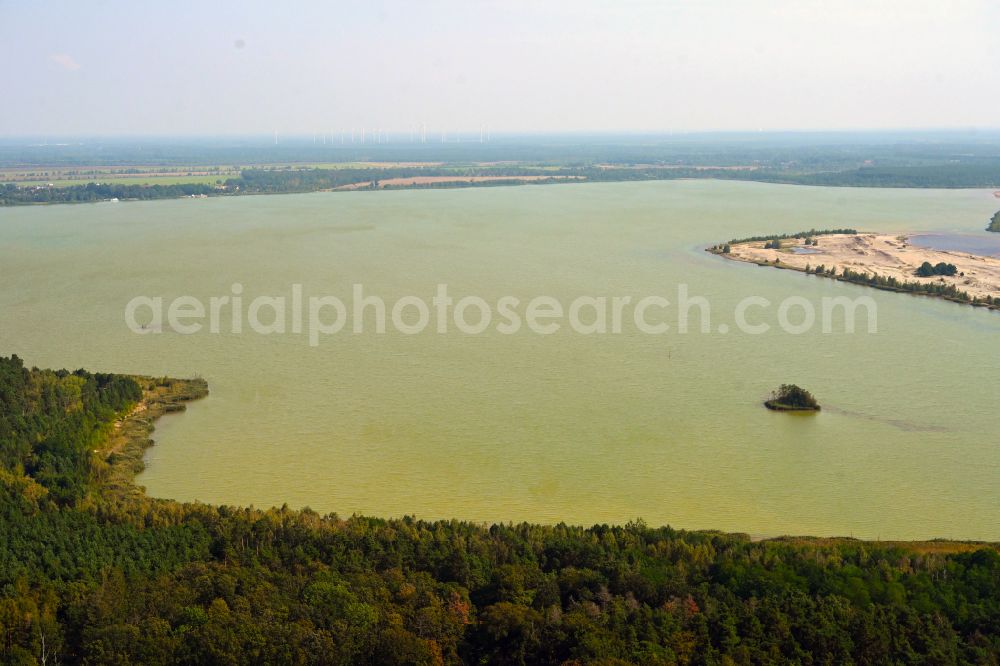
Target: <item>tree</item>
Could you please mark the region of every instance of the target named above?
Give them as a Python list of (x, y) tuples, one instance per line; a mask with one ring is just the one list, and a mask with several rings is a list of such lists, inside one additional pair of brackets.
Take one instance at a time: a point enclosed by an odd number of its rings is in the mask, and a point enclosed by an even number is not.
[(941, 262), (933, 266), (925, 260), (917, 270), (915, 274), (919, 277), (948, 276), (954, 276), (958, 272), (957, 267), (953, 264)]
[(794, 384), (783, 384), (776, 391), (772, 392), (770, 399), (765, 403), (769, 408), (779, 410), (818, 410), (820, 407), (814, 396), (808, 391)]

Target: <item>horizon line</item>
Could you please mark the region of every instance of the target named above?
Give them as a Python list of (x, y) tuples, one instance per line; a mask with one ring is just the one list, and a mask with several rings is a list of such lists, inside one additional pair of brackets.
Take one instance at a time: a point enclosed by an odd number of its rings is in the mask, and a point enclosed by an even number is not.
[[(489, 137), (580, 136), (652, 136), (666, 138), (680, 136), (751, 136), (829, 134), (931, 134), (935, 133), (956, 134), (1000, 133), (1000, 125), (989, 126), (864, 127), (741, 129), (612, 129), (546, 130), (515, 130), (489, 129)], [(264, 139), (273, 140), (276, 132), (279, 138), (303, 140), (326, 136), (339, 136), (341, 132), (350, 133), (352, 127), (320, 131), (296, 130), (292, 131), (212, 132), (102, 132), (98, 131), (73, 133), (41, 132), (9, 133), (0, 134), (0, 141), (34, 139), (177, 139), (181, 138), (198, 139), (221, 138)], [(436, 137), (445, 134), (479, 135), (481, 128), (462, 128), (456, 129), (428, 128), (428, 133), (433, 131)], [(414, 128), (395, 129), (379, 128), (375, 130), (385, 134), (409, 136)], [(425, 142), (411, 142), (423, 145), (440, 145), (440, 139), (428, 137)], [(371, 142), (352, 144), (371, 146), (386, 145)], [(481, 143), (476, 139), (470, 139), (469, 144)], [(361, 127), (355, 125), (354, 130), (360, 131)], [(337, 147), (338, 143), (325, 145)]]

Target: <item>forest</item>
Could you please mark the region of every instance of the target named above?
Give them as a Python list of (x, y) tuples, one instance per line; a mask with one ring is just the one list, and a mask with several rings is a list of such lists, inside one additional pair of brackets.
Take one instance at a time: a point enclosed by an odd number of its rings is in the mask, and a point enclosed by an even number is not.
[(63, 203), (83, 203), (112, 200), (140, 200), (169, 199), (213, 194), (217, 191), (211, 185), (192, 183), (139, 185), (135, 184), (91, 183), (63, 187), (25, 186), (21, 187), (11, 183), (0, 185), (0, 205)]
[(266, 510), (149, 499), (133, 482), (157, 414), (182, 409), (184, 402), (205, 393), (204, 382), (35, 369), (14, 356), (0, 359), (0, 662), (7, 664), (85, 663), (90, 664), (711, 664), (996, 664), (1000, 648), (1000, 555), (995, 544), (945, 542), (885, 543), (840, 539), (785, 538), (756, 541), (745, 535), (654, 527), (637, 520), (622, 526), (495, 524), (329, 515), (283, 507)]

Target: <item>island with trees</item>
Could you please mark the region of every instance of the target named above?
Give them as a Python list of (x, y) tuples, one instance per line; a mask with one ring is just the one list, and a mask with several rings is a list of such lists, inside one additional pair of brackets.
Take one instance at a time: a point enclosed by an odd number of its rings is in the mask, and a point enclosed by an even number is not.
[(1000, 232), (1000, 211), (997, 211), (992, 217), (990, 223), (987, 228), (987, 231), (994, 232)]
[(640, 520), (619, 526), (497, 524), (317, 514), (308, 509), (217, 506), (149, 498), (134, 482), (157, 415), (177, 410), (208, 391), (203, 381), (27, 368), (18, 357), (0, 358), (0, 664), (594, 664), (935, 663), (995, 664), (1000, 650), (1000, 554), (998, 544), (974, 542), (869, 542), (852, 539), (772, 538), (648, 526)]
[(764, 403), (767, 408), (776, 411), (816, 412), (821, 408), (815, 397), (808, 391), (794, 384), (783, 384), (771, 394), (768, 400)]

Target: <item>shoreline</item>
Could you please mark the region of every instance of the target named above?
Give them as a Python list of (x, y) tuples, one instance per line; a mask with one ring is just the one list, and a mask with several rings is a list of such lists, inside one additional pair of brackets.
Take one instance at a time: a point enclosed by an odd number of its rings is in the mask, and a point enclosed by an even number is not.
[(209, 393), (207, 381), (200, 379), (186, 379), (156, 378), (132, 375), (133, 379), (141, 386), (143, 393), (142, 398), (129, 414), (115, 422), (114, 427), (104, 447), (95, 450), (94, 454), (99, 458), (99, 490), (108, 495), (119, 498), (139, 496), (155, 499), (147, 496), (145, 487), (136, 483), (135, 477), (145, 469), (144, 457), (147, 450), (155, 444), (151, 436), (155, 429), (155, 423), (162, 415), (186, 411), (188, 402), (206, 397)]
[[(932, 297), (991, 310), (1000, 310), (1000, 258), (955, 251), (920, 247), (908, 243), (914, 233), (886, 234), (871, 232), (820, 234), (809, 237), (815, 244), (807, 245), (807, 234), (781, 239), (779, 248), (766, 247), (772, 243), (767, 238), (721, 244), (708, 247), (706, 251), (730, 260), (804, 273), (867, 286), (886, 291)], [(957, 271), (954, 275), (917, 276), (916, 271), (925, 261), (933, 266), (941, 263), (953, 265)]]
[[(756, 172), (758, 169), (719, 169), (721, 173), (697, 175), (709, 167), (661, 166), (657, 168), (669, 173), (661, 177), (623, 178), (596, 178), (583, 174), (538, 174), (515, 176), (407, 176), (371, 179), (387, 183), (386, 187), (370, 188), (371, 181), (351, 183), (334, 187), (296, 188), (277, 191), (214, 191), (197, 194), (143, 197), (125, 197), (94, 199), (32, 201), (0, 201), (0, 208), (108, 203), (127, 203), (157, 201), (174, 201), (188, 199), (210, 199), (231, 197), (366, 191), (463, 189), (481, 187), (513, 187), (531, 185), (551, 185), (555, 184), (665, 182), (676, 181), (715, 181), (803, 187), (906, 190), (991, 190), (991, 186), (973, 185), (948, 185), (940, 184), (924, 186), (901, 184), (814, 183), (788, 178), (738, 178), (727, 174)], [(140, 187), (192, 186), (200, 183), (186, 181), (177, 183), (165, 184), (152, 183)], [(48, 188), (58, 190), (95, 184), (92, 181), (82, 181), (78, 184)], [(389, 183), (389, 181), (410, 181), (427, 178), (446, 179), (426, 182)], [(684, 169), (690, 169), (695, 175), (673, 175)], [(640, 167), (620, 167), (623, 173), (634, 171)]]
[[(156, 378), (132, 375), (143, 389), (143, 397), (130, 413), (116, 421), (113, 430), (104, 446), (93, 453), (105, 464), (98, 476), (96, 492), (105, 499), (124, 506), (136, 506), (135, 501), (173, 503), (185, 506), (188, 502), (150, 496), (141, 484), (136, 483), (135, 478), (145, 468), (144, 459), (146, 451), (156, 443), (150, 436), (155, 430), (155, 423), (162, 415), (186, 411), (187, 403), (209, 396), (209, 388), (205, 379)], [(687, 534), (716, 534), (745, 539), (750, 542), (770, 542), (782, 544), (825, 546), (874, 544), (879, 546), (906, 549), (916, 553), (937, 553), (946, 554), (970, 552), (986, 547), (1000, 550), (1000, 542), (977, 539), (952, 539), (937, 537), (912, 540), (858, 538), (851, 536), (823, 536), (729, 532), (710, 528), (700, 529), (675, 528)], [(483, 529), (489, 529), (490, 524), (457, 519), (428, 520), (431, 524), (459, 522)], [(530, 525), (547, 526), (542, 523), (521, 523)], [(297, 513), (304, 509), (291, 509)]]

